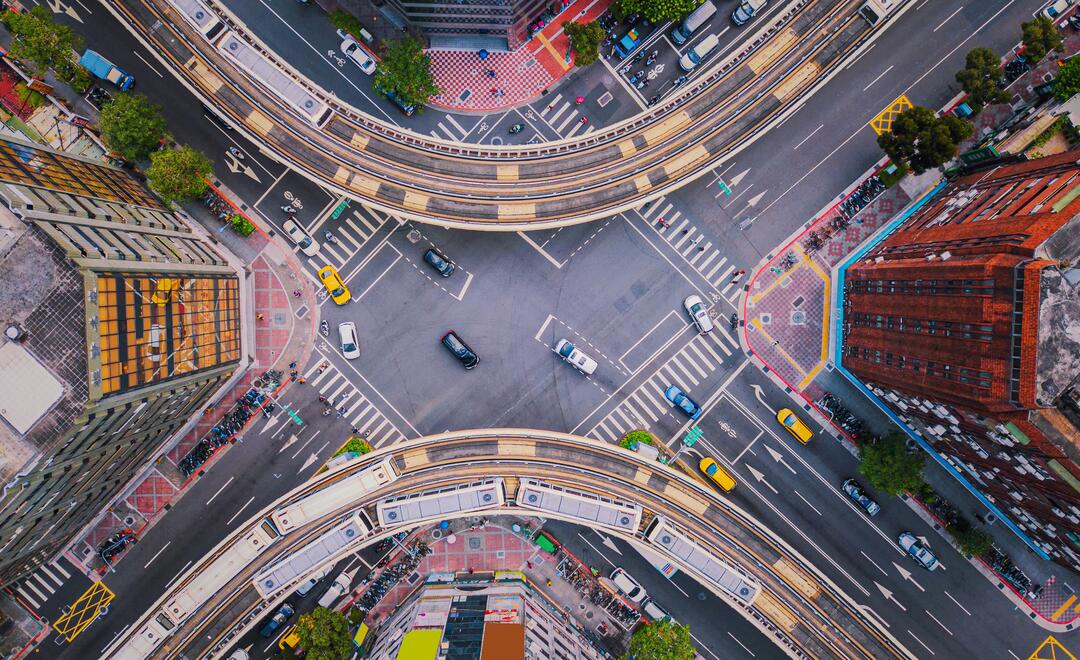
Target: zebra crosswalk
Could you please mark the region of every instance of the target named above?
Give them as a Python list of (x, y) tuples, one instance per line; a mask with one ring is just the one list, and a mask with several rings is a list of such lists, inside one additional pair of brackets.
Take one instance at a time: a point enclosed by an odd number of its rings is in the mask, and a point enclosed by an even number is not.
[(60, 558), (50, 563), (44, 564), (28, 576), (17, 581), (13, 586), (15, 592), (24, 602), (35, 610), (40, 611), (68, 581), (74, 577), (81, 582), (89, 582), (81, 571), (64, 558)]
[(587, 435), (607, 442), (617, 442), (628, 430), (649, 428), (672, 409), (672, 405), (663, 394), (669, 385), (676, 385), (686, 393), (690, 393), (709, 377), (738, 346), (734, 339), (718, 326), (711, 333), (696, 336), (685, 346), (654, 372), (590, 430)]
[(439, 121), (437, 125), (438, 130), (434, 130), (428, 131), (432, 136), (441, 139), (448, 139), (457, 142), (463, 141), (470, 131), (461, 126), (451, 114), (445, 114), (445, 122)]
[(390, 420), (359, 392), (346, 376), (332, 364), (320, 374), (317, 362), (304, 374), (307, 384), (316, 388), (320, 394), (328, 399), (337, 411), (345, 410), (344, 417), (351, 427), (356, 429), (365, 437), (372, 446), (377, 447), (402, 441), (407, 438)]
[[(721, 246), (708, 239), (692, 222), (662, 196), (647, 208), (639, 208), (638, 213), (648, 221), (661, 238), (675, 249), (691, 266), (726, 298), (730, 290), (737, 287), (746, 276), (745, 270), (739, 269), (721, 254)], [(666, 227), (657, 226), (660, 218), (664, 218)]]
[[(325, 240), (320, 232), (315, 238), (320, 244), (318, 257), (306, 257), (308, 264), (316, 271), (329, 263), (337, 268), (343, 267), (378, 230), (392, 218), (366, 206), (358, 205), (336, 220), (329, 221), (321, 227), (322, 231), (329, 230), (339, 240), (336, 245)], [(293, 251), (299, 251), (298, 246)]]
[(574, 101), (563, 98), (562, 94), (557, 94), (545, 108), (539, 110), (539, 114), (562, 138), (568, 138), (580, 134), (584, 135), (595, 131), (596, 127), (587, 123), (582, 123), (583, 116), (579, 112)]

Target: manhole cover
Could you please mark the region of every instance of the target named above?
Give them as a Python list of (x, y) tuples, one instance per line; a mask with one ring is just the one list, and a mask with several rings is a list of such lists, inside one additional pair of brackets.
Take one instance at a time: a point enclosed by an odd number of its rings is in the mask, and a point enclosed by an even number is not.
[(414, 229), (407, 233), (407, 239), (409, 242), (414, 244), (418, 242), (422, 239), (422, 235), (419, 231)]
[(791, 313), (790, 321), (792, 325), (804, 325), (806, 322), (806, 312), (799, 310)]
[(582, 610), (586, 610), (586, 606), (584, 603), (580, 603), (582, 604), (579, 604), (579, 609)]
[(769, 325), (771, 322), (771, 315), (762, 313), (759, 318), (761, 325)]
[(479, 550), (481, 547), (481, 539), (477, 537), (472, 537), (467, 540), (468, 547), (473, 550)]
[(698, 592), (697, 597), (698, 601), (704, 601), (708, 598), (705, 592)]
[(592, 619), (594, 616), (594, 612), (590, 610), (588, 611), (587, 611), (585, 615), (586, 619)]

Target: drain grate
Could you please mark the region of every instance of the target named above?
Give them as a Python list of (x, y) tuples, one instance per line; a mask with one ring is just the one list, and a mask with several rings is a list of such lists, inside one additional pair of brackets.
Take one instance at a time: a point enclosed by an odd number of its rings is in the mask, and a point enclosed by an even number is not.
[(799, 308), (806, 299), (802, 296), (797, 296), (791, 303), (793, 308)]
[(807, 316), (804, 311), (799, 310), (791, 312), (790, 319), (790, 323), (793, 325), (805, 325)]
[(771, 314), (766, 314), (762, 313), (759, 318), (761, 325), (769, 325), (771, 322)]

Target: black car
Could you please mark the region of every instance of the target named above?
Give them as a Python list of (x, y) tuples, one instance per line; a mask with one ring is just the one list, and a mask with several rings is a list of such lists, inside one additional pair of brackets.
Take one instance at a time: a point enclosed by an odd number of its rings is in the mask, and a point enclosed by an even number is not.
[(432, 248), (426, 251), (423, 255), (423, 260), (437, 271), (443, 277), (448, 277), (453, 273), (455, 268), (448, 258), (436, 249)]
[(474, 368), (479, 362), (478, 356), (453, 330), (442, 337), (441, 341), (442, 345), (456, 357), (467, 370)]

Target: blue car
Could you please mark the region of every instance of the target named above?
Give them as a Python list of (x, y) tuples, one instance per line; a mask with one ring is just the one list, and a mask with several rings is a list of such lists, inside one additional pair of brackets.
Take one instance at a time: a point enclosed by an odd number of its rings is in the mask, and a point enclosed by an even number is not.
[(695, 420), (699, 418), (703, 412), (701, 407), (692, 400), (675, 385), (671, 385), (664, 392), (666, 398), (674, 405), (690, 417), (690, 419)]
[(258, 633), (263, 637), (268, 638), (274, 635), (295, 612), (294, 607), (286, 601), (278, 610), (263, 626)]

